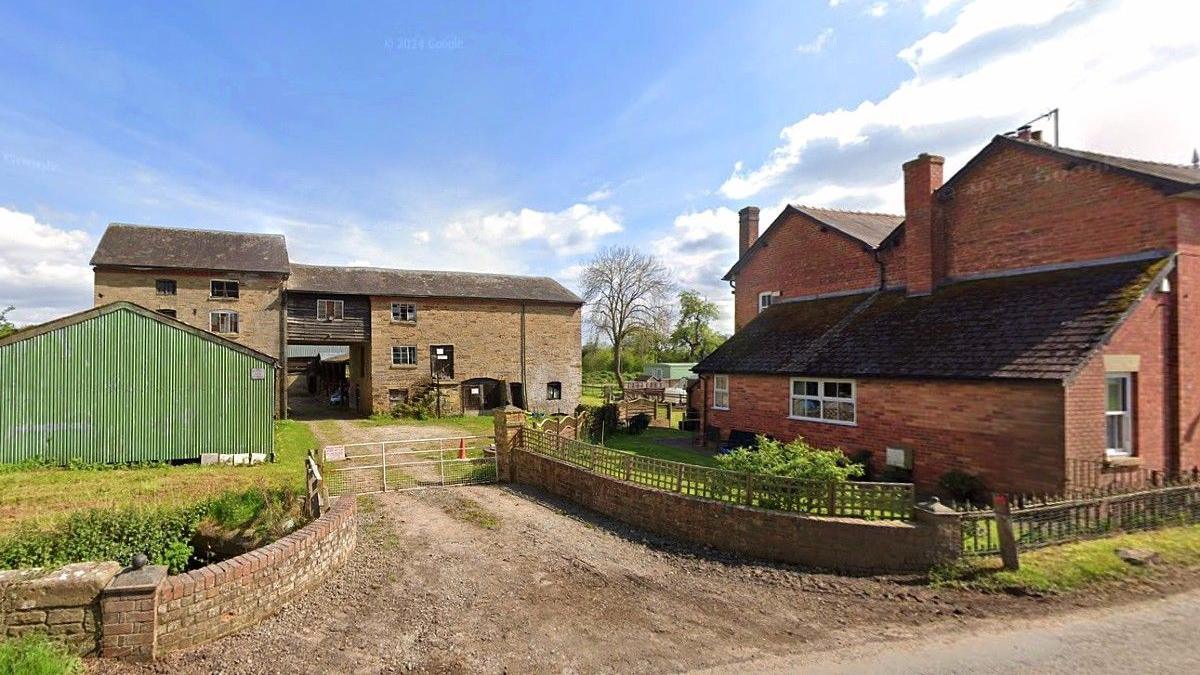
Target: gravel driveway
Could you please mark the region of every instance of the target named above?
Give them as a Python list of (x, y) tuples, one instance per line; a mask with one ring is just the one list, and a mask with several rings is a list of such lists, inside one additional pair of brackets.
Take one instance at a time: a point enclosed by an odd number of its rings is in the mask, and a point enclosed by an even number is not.
[(93, 664), (100, 672), (214, 673), (271, 672), (649, 672), (680, 671), (787, 654), (914, 637), (934, 626), (957, 626), (991, 613), (1032, 614), (1048, 611), (1053, 601), (927, 589), (910, 578), (853, 578), (807, 572), (691, 548), (637, 531), (535, 492), (493, 485), (387, 494), (361, 499), (359, 545), (350, 563), (327, 582), (258, 627), (148, 666)]

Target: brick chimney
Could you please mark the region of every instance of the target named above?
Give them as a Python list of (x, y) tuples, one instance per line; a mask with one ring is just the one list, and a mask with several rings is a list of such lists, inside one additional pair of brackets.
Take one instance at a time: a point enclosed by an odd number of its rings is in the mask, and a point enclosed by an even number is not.
[(739, 259), (756, 240), (759, 234), (759, 207), (747, 206), (739, 211)]
[(903, 165), (905, 201), (905, 226), (904, 240), (907, 295), (926, 295), (931, 293), (938, 282), (937, 273), (939, 267), (935, 261), (938, 253), (936, 249), (940, 242), (934, 231), (933, 210), (934, 191), (942, 186), (944, 157), (923, 153)]

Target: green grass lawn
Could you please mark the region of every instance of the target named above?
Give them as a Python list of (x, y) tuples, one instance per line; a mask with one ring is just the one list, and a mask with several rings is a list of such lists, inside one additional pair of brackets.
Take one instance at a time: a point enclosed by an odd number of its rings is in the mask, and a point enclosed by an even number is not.
[(375, 415), (365, 419), (355, 420), (355, 424), (365, 427), (392, 426), (429, 427), (448, 427), (463, 431), (470, 435), (492, 435), (494, 431), (494, 419), (491, 415), (471, 416), (450, 416), (420, 420), (405, 418), (397, 418), (381, 415)]
[(932, 576), (934, 584), (980, 589), (992, 591), (1014, 589), (1042, 592), (1062, 592), (1080, 589), (1093, 584), (1152, 574), (1156, 571), (1154, 566), (1144, 567), (1133, 566), (1118, 558), (1115, 551), (1122, 548), (1143, 549), (1157, 552), (1162, 556), (1162, 565), (1192, 568), (1200, 567), (1200, 526), (1186, 526), (1141, 533), (1120, 535), (1101, 539), (1049, 547), (1022, 553), (1020, 557), (1021, 569), (1014, 571), (1004, 571), (998, 559), (987, 558), (962, 562), (954, 566), (936, 571)]
[(81, 659), (68, 651), (62, 644), (40, 634), (34, 634), (18, 639), (0, 639), (0, 675), (61, 675), (81, 673), (85, 670)]
[(249, 488), (254, 486), (304, 488), (304, 459), (309, 449), (317, 449), (317, 440), (305, 423), (284, 420), (276, 423), (276, 462), (247, 467), (198, 465), (81, 469), (49, 468), (16, 468), (0, 470), (0, 534), (10, 532), (23, 523), (44, 524), (74, 510), (145, 505), (182, 505), (218, 495), (227, 491)]
[(605, 446), (614, 449), (633, 453), (638, 455), (657, 458), (665, 460), (711, 467), (717, 466), (713, 455), (686, 446), (682, 447), (662, 442), (667, 441), (690, 444), (694, 434), (673, 429), (649, 427), (642, 434), (634, 435), (620, 432), (605, 438)]

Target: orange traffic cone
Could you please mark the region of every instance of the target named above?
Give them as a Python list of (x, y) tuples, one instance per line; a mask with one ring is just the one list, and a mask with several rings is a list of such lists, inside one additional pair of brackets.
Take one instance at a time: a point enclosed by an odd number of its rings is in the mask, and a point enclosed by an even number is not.
[(460, 438), (459, 450), (458, 455), (458, 459), (463, 460), (467, 459), (467, 455), (465, 445), (465, 439)]

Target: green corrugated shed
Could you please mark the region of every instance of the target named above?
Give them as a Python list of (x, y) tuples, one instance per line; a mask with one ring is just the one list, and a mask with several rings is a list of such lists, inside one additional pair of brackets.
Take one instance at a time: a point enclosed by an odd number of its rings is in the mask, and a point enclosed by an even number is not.
[(127, 302), (117, 302), (21, 331), (0, 341), (0, 464), (32, 459), (64, 464), (74, 459), (92, 463), (117, 463), (198, 459), (202, 453), (273, 453), (274, 442), (273, 420), (276, 360), (265, 354)]
[(668, 380), (674, 380), (682, 378), (695, 378), (698, 376), (690, 370), (696, 363), (663, 362), (662, 363), (653, 363), (645, 365), (643, 371), (646, 375), (660, 379)]

